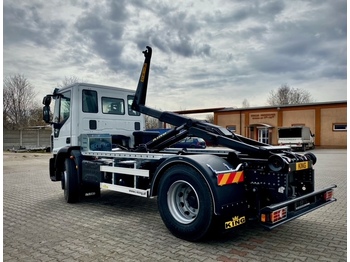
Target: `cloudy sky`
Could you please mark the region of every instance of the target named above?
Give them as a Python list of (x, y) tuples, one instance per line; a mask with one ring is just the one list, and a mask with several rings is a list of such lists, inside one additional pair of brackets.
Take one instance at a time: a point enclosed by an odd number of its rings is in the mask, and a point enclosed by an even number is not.
[(234, 0), (230, 1), (214, 0), (181, 1), (159, 0), (107, 0), (99, 1), (77, 0), (54, 1), (40, 0), (3, 0), (3, 64), (4, 76), (23, 74), (34, 87), (40, 104), (42, 96), (52, 91), (66, 77), (75, 76), (85, 82), (123, 87), (135, 90), (144, 58), (142, 52), (148, 44), (153, 50), (147, 105), (164, 110), (182, 110), (217, 107), (241, 107), (245, 98), (251, 106), (266, 106), (269, 93), (284, 84), (309, 91), (316, 102), (346, 100), (347, 57), (346, 53), (347, 11), (346, 0), (249, 0)]

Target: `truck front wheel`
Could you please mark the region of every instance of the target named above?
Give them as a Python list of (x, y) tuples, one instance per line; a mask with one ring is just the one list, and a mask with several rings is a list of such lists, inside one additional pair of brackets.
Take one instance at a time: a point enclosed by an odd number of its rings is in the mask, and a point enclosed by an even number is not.
[(177, 237), (190, 241), (197, 241), (203, 238), (209, 230), (213, 219), (213, 207), (212, 198), (207, 184), (201, 175), (196, 171), (190, 167), (183, 165), (176, 165), (178, 166), (171, 167), (162, 177), (159, 184), (158, 199), (158, 208), (163, 221), (167, 228)]
[(62, 181), (62, 187), (64, 191), (64, 196), (67, 203), (73, 203), (78, 201), (79, 199), (79, 182), (78, 175), (74, 161), (71, 159), (67, 158), (64, 163), (65, 167), (63, 172)]

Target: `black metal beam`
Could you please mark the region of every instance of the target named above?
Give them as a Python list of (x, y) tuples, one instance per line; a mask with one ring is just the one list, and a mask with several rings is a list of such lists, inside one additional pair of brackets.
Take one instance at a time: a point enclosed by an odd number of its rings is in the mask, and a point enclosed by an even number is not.
[(188, 117), (171, 112), (165, 112), (145, 106), (148, 84), (149, 73), (152, 53), (152, 47), (146, 46), (147, 50), (143, 51), (145, 58), (134, 99), (132, 105), (132, 109), (158, 119), (162, 122), (164, 122), (180, 128), (175, 129), (161, 139), (154, 139), (148, 143), (142, 146), (140, 150), (159, 151), (174, 143), (184, 138), (188, 133), (192, 135), (198, 136), (210, 141), (215, 144), (221, 145), (241, 152), (253, 156), (268, 157), (275, 152), (281, 152), (281, 150), (285, 150), (289, 151), (290, 147), (280, 148), (282, 147), (275, 148), (267, 144), (263, 143), (231, 133), (226, 128), (209, 123), (205, 121), (196, 120)]

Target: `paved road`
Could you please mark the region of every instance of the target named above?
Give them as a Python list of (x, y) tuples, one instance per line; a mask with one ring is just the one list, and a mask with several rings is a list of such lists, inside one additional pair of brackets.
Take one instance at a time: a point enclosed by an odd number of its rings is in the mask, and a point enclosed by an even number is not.
[(90, 197), (77, 204), (65, 204), (60, 184), (49, 181), (48, 170), (48, 154), (24, 154), (4, 153), (3, 206), (3, 257), (4, 261), (124, 261), (221, 261), (225, 262), (248, 261), (346, 261), (346, 190), (346, 150), (313, 150), (319, 159), (315, 166), (317, 174), (315, 187), (320, 188), (332, 184), (337, 184), (336, 195), (338, 201), (271, 231), (266, 231), (258, 226), (247, 225), (235, 232), (200, 243), (187, 242), (176, 238), (170, 234), (163, 224), (159, 215), (155, 199), (145, 199), (104, 190), (100, 199)]

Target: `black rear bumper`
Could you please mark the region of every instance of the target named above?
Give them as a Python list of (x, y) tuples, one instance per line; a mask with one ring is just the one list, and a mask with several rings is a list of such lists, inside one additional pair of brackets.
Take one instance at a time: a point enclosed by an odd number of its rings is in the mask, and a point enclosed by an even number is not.
[[(259, 219), (262, 226), (268, 229), (272, 229), (285, 223), (315, 210), (337, 200), (333, 196), (328, 199), (324, 197), (327, 192), (334, 191), (332, 190), (338, 186), (334, 185), (328, 187), (321, 190), (315, 191), (306, 195), (282, 202), (277, 204), (264, 207), (260, 211)], [(281, 216), (277, 220), (279, 221), (270, 221), (273, 220), (272, 216), (277, 217)]]

